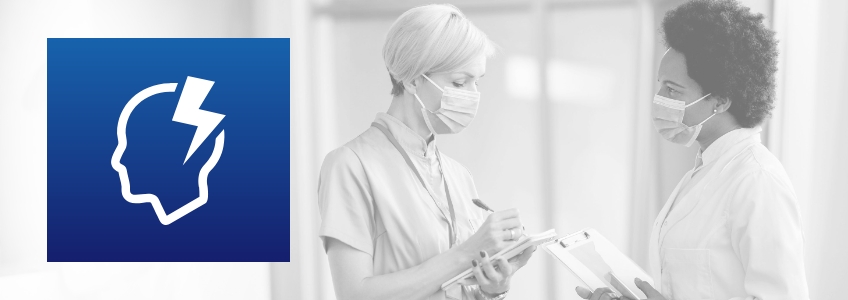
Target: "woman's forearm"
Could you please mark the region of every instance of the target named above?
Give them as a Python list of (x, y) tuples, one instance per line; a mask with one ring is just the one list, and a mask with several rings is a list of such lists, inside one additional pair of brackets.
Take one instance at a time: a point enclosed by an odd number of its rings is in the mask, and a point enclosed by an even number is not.
[(432, 258), (417, 266), (393, 273), (369, 277), (363, 280), (362, 290), (367, 291), (368, 296), (361, 299), (421, 299), (441, 290), (441, 284), (450, 279), (471, 266), (474, 256), (462, 252), (455, 248)]
[(328, 252), (338, 299), (343, 300), (421, 299), (440, 291), (441, 284), (450, 279), (471, 266), (471, 261), (478, 257), (474, 254), (456, 247), (438, 255), (416, 266), (392, 273), (373, 276), (371, 256), (337, 241)]

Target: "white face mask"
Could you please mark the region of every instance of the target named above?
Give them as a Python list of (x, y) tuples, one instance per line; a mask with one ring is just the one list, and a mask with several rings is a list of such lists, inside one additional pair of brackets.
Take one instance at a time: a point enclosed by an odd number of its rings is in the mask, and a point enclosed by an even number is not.
[[(417, 92), (414, 96), (422, 106), (422, 113), (426, 124), (431, 133), (438, 134), (458, 133), (469, 125), (476, 115), (479, 106), (480, 96), (479, 92), (464, 90), (451, 87), (447, 87), (441, 88), (427, 76), (422, 74), (422, 76), (439, 89), (442, 93), (440, 108), (434, 112), (427, 110), (423, 103), (417, 95)], [(429, 117), (428, 112), (436, 116), (444, 126), (439, 128), (447, 128), (447, 132), (437, 132), (432, 125)]]
[(662, 137), (671, 142), (689, 147), (693, 144), (700, 132), (704, 123), (711, 118), (716, 115), (715, 109), (713, 114), (695, 126), (687, 126), (682, 122), (685, 112), (685, 108), (695, 104), (709, 96), (708, 94), (693, 102), (687, 105), (684, 101), (676, 100), (664, 97), (657, 94), (654, 98), (652, 106), (652, 116), (654, 127)]

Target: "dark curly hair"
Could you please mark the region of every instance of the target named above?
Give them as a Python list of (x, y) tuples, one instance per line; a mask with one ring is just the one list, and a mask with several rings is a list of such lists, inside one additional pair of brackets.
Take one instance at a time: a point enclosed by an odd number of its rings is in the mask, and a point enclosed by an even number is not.
[(749, 8), (741, 5), (736, 0), (696, 0), (685, 3), (666, 13), (662, 25), (662, 29), (666, 46), (673, 48), (683, 54), (685, 58), (689, 76), (701, 86), (705, 93), (711, 93), (715, 96), (731, 99), (732, 103), (728, 111), (733, 115), (740, 125), (747, 128), (756, 126), (769, 116), (774, 106), (776, 62), (778, 53), (776, 48), (777, 42), (774, 36), (774, 32), (763, 25), (764, 15), (751, 13)]

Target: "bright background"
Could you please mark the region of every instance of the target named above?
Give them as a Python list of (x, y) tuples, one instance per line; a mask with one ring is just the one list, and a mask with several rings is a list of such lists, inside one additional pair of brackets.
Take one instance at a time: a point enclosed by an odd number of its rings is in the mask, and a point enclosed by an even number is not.
[[(99, 1), (0, 1), (0, 273), (0, 299), (334, 299), (328, 264), (316, 232), (320, 222), (315, 201), (319, 168), (325, 154), (364, 131), (376, 113), (388, 109), (390, 85), (380, 54), (384, 36), (392, 21), (408, 8), (428, 2), (405, 0), (315, 1), (225, 0)], [(188, 263), (46, 263), (46, 37), (292, 37), (291, 172), (291, 263)], [(657, 65), (663, 49), (657, 29), (665, 11), (679, 4), (680, 0), (459, 0), (452, 2), (504, 49), (488, 63), (487, 77), (480, 83), (483, 100), (475, 125), (460, 134), (439, 139), (443, 150), (472, 170), (482, 199), (498, 210), (518, 206), (529, 231), (555, 228), (562, 234), (594, 226), (638, 263), (646, 265), (646, 242), (653, 219), (680, 177), (691, 167), (696, 149), (685, 149), (662, 141), (652, 128), (648, 118)], [(765, 126), (764, 143), (784, 164), (798, 194), (805, 229), (808, 279), (813, 299), (842, 294), (841, 271), (848, 268), (845, 256), (848, 201), (848, 134), (843, 120), (848, 113), (848, 1), (742, 0), (745, 4), (766, 15), (768, 24), (777, 31), (781, 54), (775, 115)], [(573, 277), (541, 251), (514, 279), (511, 299), (575, 299)]]

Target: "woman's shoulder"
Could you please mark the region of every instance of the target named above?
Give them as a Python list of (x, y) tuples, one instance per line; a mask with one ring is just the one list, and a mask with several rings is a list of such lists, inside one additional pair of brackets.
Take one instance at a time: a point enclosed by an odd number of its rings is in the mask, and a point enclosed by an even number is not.
[(740, 154), (739, 161), (728, 173), (726, 179), (732, 183), (734, 198), (730, 205), (742, 205), (746, 203), (769, 202), (779, 201), (783, 198), (790, 208), (795, 205), (795, 192), (787, 174), (779, 160), (763, 145), (757, 144)]
[(384, 147), (389, 143), (380, 131), (373, 127), (369, 127), (359, 135), (337, 148), (329, 152), (325, 158), (325, 164), (328, 159), (347, 161), (352, 161), (355, 157), (366, 155), (382, 147)]
[(375, 143), (379, 145), (379, 140), (377, 135), (378, 131), (371, 126), (362, 133), (356, 137), (326, 154), (322, 165), (322, 169), (338, 167), (343, 167), (361, 166), (363, 157), (366, 156), (375, 149)]
[(741, 152), (731, 173), (735, 175), (734, 181), (740, 181), (744, 179), (754, 179), (756, 178), (773, 180), (779, 182), (788, 181), (788, 177), (782, 164), (777, 157), (770, 152), (763, 144), (755, 144)]

